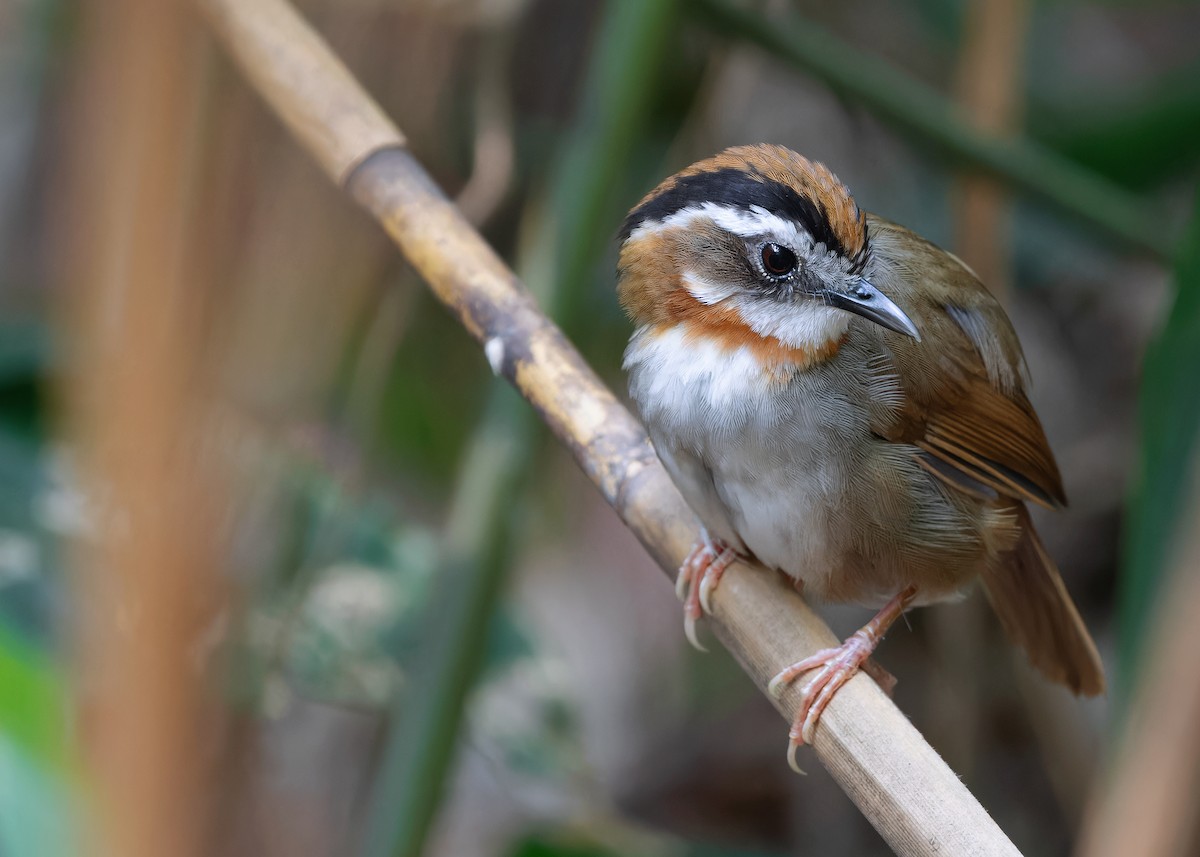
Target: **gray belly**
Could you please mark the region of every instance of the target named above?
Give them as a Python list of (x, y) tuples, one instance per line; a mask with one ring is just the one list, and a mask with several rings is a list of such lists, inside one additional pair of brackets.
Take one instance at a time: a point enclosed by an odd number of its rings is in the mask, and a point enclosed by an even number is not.
[(710, 532), (764, 563), (804, 582), (807, 593), (833, 601), (879, 605), (910, 584), (920, 584), (918, 601), (927, 602), (954, 596), (979, 570), (986, 556), (978, 501), (949, 493), (916, 464), (917, 448), (883, 441), (871, 434), (867, 382), (810, 370), (780, 388), (767, 406), (742, 410), (743, 419), (732, 423), (726, 414), (711, 414), (711, 421), (692, 418), (685, 431), (674, 429), (667, 420), (646, 420), (657, 451), (678, 487)]

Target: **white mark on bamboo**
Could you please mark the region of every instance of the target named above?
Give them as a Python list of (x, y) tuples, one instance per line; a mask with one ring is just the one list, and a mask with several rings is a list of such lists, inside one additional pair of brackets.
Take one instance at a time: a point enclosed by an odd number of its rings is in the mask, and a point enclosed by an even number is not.
[(494, 374), (499, 376), (502, 371), (505, 352), (505, 346), (503, 340), (498, 337), (492, 337), (485, 342), (484, 352)]

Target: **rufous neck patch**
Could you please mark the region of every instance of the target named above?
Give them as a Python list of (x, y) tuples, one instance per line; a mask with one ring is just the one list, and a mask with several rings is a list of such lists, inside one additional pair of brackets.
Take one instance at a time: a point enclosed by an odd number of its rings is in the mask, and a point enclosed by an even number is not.
[(678, 325), (683, 332), (685, 339), (709, 342), (726, 351), (745, 349), (761, 364), (764, 372), (782, 381), (796, 371), (803, 371), (834, 358), (848, 337), (848, 332), (843, 332), (827, 341), (804, 347), (790, 346), (771, 336), (763, 336), (749, 327), (735, 309), (722, 306), (705, 306), (684, 292), (675, 305), (680, 308), (690, 300), (690, 312), (677, 314), (674, 324), (663, 324), (661, 330)]

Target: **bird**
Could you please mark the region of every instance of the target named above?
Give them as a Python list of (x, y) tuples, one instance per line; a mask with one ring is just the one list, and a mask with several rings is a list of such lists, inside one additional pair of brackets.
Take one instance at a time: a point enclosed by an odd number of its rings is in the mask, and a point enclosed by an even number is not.
[(634, 328), (623, 358), (629, 393), (662, 464), (700, 522), (697, 541), (677, 575), (688, 637), (697, 647), (696, 625), (728, 565), (740, 556), (785, 574), (806, 597), (879, 609), (873, 619), (840, 646), (815, 653), (778, 673), (768, 687), (775, 696), (807, 673), (787, 752), (794, 769), (796, 749), (811, 740), (832, 696), (869, 660), (884, 633), (908, 608), (961, 598), (979, 580), (1007, 636), (1046, 677), (1083, 696), (1105, 690), (1104, 670), (1095, 645), (1031, 519), (1028, 506), (1062, 509), (1067, 501), (1056, 460), (1028, 395), (1029, 373), (1016, 333), (1002, 306), (964, 262), (908, 229), (860, 209), (847, 188), (826, 166), (779, 145), (760, 144), (729, 148), (664, 179), (630, 211), (618, 235), (617, 296)]

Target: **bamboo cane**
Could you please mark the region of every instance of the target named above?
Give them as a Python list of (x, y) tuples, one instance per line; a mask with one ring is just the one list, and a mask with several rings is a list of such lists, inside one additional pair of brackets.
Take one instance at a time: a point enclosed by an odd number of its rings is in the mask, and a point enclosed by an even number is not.
[[(220, 571), (224, 555), (217, 519), (228, 495), (222, 466), (194, 441), (206, 396), (199, 386), (196, 314), (202, 312), (206, 276), (205, 222), (193, 203), (200, 163), (191, 142), (200, 134), (205, 85), (202, 36), (185, 2), (145, 3), (117, 0), (81, 7), (76, 24), (80, 61), (74, 75), (74, 115), (64, 145), (62, 199), (55, 214), (68, 225), (66, 286), (57, 291), (61, 340), (70, 343), (69, 369), (57, 374), (63, 425), (89, 526), (63, 541), (71, 562), (68, 640), (74, 650), (71, 745), (78, 741), (85, 779), (70, 784), (71, 797), (56, 808), (39, 807), (49, 822), (67, 829), (79, 818), (78, 836), (62, 834), (89, 857), (199, 857), (212, 819), (210, 785), (221, 771), (219, 755), (211, 751), (226, 722), (205, 665), (204, 643), (225, 609), (227, 589)], [(6, 683), (6, 705), (14, 704)]]
[[(696, 536), (698, 523), (657, 460), (644, 431), (537, 306), (513, 274), (444, 195), (406, 149), (402, 136), (286, 0), (198, 0), (213, 28), (251, 83), (330, 176), (379, 221), (438, 297), (482, 345), (494, 370), (513, 384), (572, 453), (606, 499), (668, 574), (673, 574)], [(815, 754), (893, 849), (900, 855), (1015, 855), (1017, 850), (944, 762), (870, 678), (859, 676), (842, 689), (826, 711), (815, 736)], [(714, 598), (716, 633), (760, 688), (786, 664), (837, 642), (833, 633), (778, 576), (739, 562), (730, 568)], [(790, 721), (798, 701), (795, 688), (774, 704)]]

